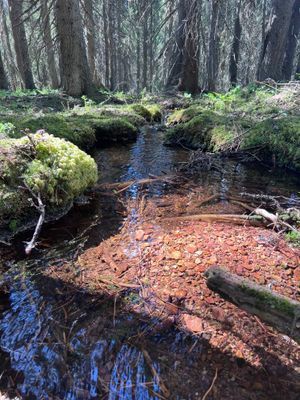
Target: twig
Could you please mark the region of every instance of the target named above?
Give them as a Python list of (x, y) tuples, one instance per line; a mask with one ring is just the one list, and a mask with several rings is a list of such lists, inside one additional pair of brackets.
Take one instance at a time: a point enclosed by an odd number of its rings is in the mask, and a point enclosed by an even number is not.
[(202, 400), (206, 400), (207, 397), (213, 388), (215, 383), (218, 376), (218, 369), (216, 369), (214, 377), (211, 385), (207, 391), (202, 398)]
[(37, 196), (35, 196), (38, 202), (38, 204), (37, 205), (33, 203), (35, 207), (36, 207), (40, 214), (40, 216), (33, 235), (31, 240), (30, 242), (26, 242), (26, 246), (25, 251), (26, 255), (30, 255), (32, 250), (34, 249), (37, 243), (37, 239), (40, 233), (43, 224), (45, 219), (45, 207), (41, 199), (40, 193), (39, 192)]

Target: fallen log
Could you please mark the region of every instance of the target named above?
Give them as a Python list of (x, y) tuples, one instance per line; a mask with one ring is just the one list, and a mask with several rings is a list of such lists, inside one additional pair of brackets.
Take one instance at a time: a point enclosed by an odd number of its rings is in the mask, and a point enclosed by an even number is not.
[(247, 279), (243, 278), (231, 273), (224, 269), (219, 267), (211, 267), (204, 274), (207, 279), (207, 286), (227, 300), (244, 310), (259, 317), (263, 321), (267, 323), (282, 333), (289, 336), (300, 344), (300, 303), (287, 297), (278, 294), (266, 287), (257, 284)]

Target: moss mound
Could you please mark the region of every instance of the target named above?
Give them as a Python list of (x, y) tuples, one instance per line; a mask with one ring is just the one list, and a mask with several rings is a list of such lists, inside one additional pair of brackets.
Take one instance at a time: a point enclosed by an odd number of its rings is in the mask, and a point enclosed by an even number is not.
[(0, 141), (0, 235), (9, 237), (26, 227), (31, 226), (32, 222), (36, 220), (36, 211), (32, 204), (35, 195), (39, 194), (46, 207), (48, 216), (57, 214), (72, 204), (73, 200), (87, 189), (96, 183), (98, 177), (96, 164), (93, 159), (73, 144), (43, 132), (18, 139), (6, 139)]
[(38, 116), (27, 116), (19, 118), (13, 117), (5, 117), (5, 126), (9, 123), (10, 130), (8, 136), (17, 138), (23, 135), (25, 130), (31, 132), (35, 132), (42, 129), (50, 132), (55, 136), (59, 138), (63, 138), (83, 149), (88, 149), (97, 143), (99, 144), (103, 142), (107, 143), (118, 141), (124, 142), (125, 141), (135, 140), (137, 135), (137, 126), (141, 121), (138, 116), (132, 115), (131, 118), (127, 116), (118, 116), (115, 114), (110, 116), (97, 112), (82, 112), (78, 113), (57, 113)]
[(242, 148), (247, 149), (256, 148), (265, 160), (271, 162), (275, 162), (278, 166), (285, 167), (300, 171), (300, 118), (296, 117), (285, 117), (287, 118), (276, 119), (270, 118), (255, 125), (245, 136), (242, 146)]
[(230, 121), (226, 118), (212, 111), (206, 111), (192, 118), (187, 122), (179, 124), (168, 130), (165, 140), (165, 144), (170, 145), (182, 145), (194, 149), (201, 149), (205, 151), (216, 151), (221, 149), (223, 145), (227, 144), (227, 140), (233, 137), (230, 127)]

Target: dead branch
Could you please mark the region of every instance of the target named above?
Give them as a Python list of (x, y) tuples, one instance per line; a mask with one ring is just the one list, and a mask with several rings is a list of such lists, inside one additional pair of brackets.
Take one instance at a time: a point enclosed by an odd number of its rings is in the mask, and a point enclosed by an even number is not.
[[(26, 244), (25, 251), (26, 255), (30, 255), (32, 251), (36, 246), (37, 242), (37, 239), (40, 233), (43, 223), (44, 223), (46, 211), (45, 206), (42, 201), (40, 193), (37, 194), (39, 195), (34, 195), (37, 201), (37, 205), (33, 202), (34, 207), (38, 210), (40, 214), (34, 233), (30, 242), (26, 242)], [(33, 195), (32, 191), (31, 192)]]

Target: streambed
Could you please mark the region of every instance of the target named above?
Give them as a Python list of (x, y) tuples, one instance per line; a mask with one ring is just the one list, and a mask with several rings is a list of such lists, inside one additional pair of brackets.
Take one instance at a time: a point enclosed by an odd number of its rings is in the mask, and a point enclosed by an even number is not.
[[(42, 233), (40, 250), (34, 253), (30, 261), (24, 262), (22, 241), (26, 239), (26, 235), (15, 240), (13, 249), (5, 251), (3, 266), (2, 286), (6, 290), (1, 294), (0, 347), (0, 390), (5, 396), (33, 399), (153, 399), (201, 399), (210, 386), (217, 368), (223, 381), (229, 383), (221, 389), (215, 388), (214, 398), (231, 399), (297, 399), (295, 388), (286, 386), (281, 394), (273, 384), (264, 384), (265, 378), (258, 369), (230, 358), (210, 345), (205, 335), (200, 339), (163, 323), (157, 318), (142, 316), (122, 310), (115, 298), (90, 294), (62, 281), (60, 276), (48, 276), (42, 273), (50, 262), (63, 263), (64, 245), (82, 234), (86, 235), (85, 247), (92, 247), (118, 232), (125, 215), (125, 208), (113, 197), (96, 192), (88, 205), (78, 205), (63, 219), (46, 227)], [(108, 183), (133, 180), (170, 173), (183, 162), (187, 161), (189, 154), (185, 149), (173, 149), (162, 146), (162, 132), (150, 127), (140, 134), (136, 143), (129, 146), (111, 147), (95, 151), (93, 155), (97, 161), (101, 175), (100, 183)], [(300, 191), (299, 176), (283, 171), (274, 174), (261, 167), (246, 166), (233, 161), (224, 161), (222, 170), (201, 173), (192, 182), (224, 195), (233, 192), (244, 192), (283, 195), (291, 199), (291, 204)], [(148, 188), (146, 196), (161, 199), (170, 192), (170, 187), (165, 183), (155, 183)], [(135, 199), (144, 194), (138, 185), (132, 185), (124, 194), (125, 201)], [(65, 257), (76, 257), (77, 250), (75, 246), (66, 246)], [(132, 209), (130, 218), (134, 230), (134, 222), (138, 215), (138, 209)], [(245, 376), (252, 377), (247, 382)]]

